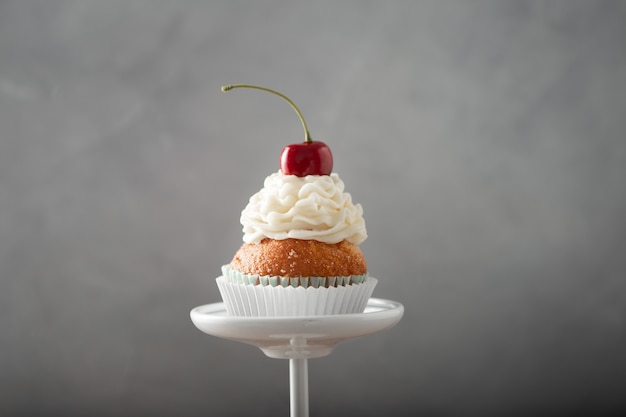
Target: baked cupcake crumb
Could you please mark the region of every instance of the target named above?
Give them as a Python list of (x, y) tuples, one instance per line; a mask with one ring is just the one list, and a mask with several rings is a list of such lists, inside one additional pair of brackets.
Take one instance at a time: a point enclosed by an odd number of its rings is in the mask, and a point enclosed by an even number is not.
[(303, 277), (326, 277), (364, 275), (368, 272), (364, 255), (358, 246), (345, 240), (334, 244), (330, 244), (312, 240), (287, 239), (281, 240), (263, 239), (259, 244), (244, 243), (235, 254), (230, 264), (231, 268), (246, 274), (255, 275), (281, 276), (290, 278)]

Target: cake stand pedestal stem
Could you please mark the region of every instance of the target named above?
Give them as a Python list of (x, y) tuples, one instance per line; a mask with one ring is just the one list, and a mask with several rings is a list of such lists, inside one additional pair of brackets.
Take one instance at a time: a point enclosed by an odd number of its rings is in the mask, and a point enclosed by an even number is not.
[(290, 391), (290, 417), (309, 417), (308, 379), (308, 366), (307, 359), (289, 359)]

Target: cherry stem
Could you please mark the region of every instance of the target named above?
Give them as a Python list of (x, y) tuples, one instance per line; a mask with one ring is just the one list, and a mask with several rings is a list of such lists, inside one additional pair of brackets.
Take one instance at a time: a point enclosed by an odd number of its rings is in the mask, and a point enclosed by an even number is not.
[(226, 92), (232, 89), (239, 88), (249, 88), (256, 89), (272, 93), (284, 99), (292, 108), (297, 114), (302, 124), (305, 134), (305, 142), (309, 143), (313, 142), (307, 126), (303, 116), (300, 111), (294, 103), (288, 97), (283, 94), (279, 92), (265, 87), (253, 85), (243, 84), (233, 84), (227, 85), (221, 87), (222, 92)]

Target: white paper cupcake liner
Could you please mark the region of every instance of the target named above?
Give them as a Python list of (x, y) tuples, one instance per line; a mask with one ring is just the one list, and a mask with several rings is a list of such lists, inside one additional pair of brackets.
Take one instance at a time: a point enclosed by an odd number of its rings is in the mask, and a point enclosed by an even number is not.
[(345, 286), (353, 284), (359, 284), (363, 282), (367, 279), (367, 275), (336, 276), (330, 277), (311, 277), (293, 278), (278, 276), (264, 276), (256, 274), (246, 274), (233, 269), (228, 264), (222, 266), (222, 276), (229, 282), (255, 285), (270, 286), (281, 286), (285, 287), (290, 286), (295, 287), (302, 286), (306, 288), (310, 286), (316, 288), (321, 287), (326, 287)]
[(257, 317), (307, 316), (362, 313), (377, 283), (377, 279), (369, 276), (364, 282), (344, 286), (330, 287), (307, 287), (256, 285), (228, 281), (225, 277), (219, 276), (216, 281), (227, 311), (231, 316)]

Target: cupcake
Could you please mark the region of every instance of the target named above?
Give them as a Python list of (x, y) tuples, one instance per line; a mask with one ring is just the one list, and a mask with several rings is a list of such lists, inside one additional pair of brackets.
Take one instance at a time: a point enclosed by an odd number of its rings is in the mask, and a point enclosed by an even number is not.
[(222, 274), (216, 281), (228, 313), (237, 316), (300, 316), (357, 313), (363, 312), (377, 282), (375, 278), (369, 277), (365, 258), (359, 246), (367, 237), (361, 204), (353, 204), (350, 194), (344, 191), (344, 184), (337, 174), (332, 172), (332, 154), (326, 144), (311, 139), (305, 122), (296, 106), (285, 95), (263, 87), (239, 84), (223, 87), (223, 92), (238, 87), (256, 88), (278, 95), (287, 101), (298, 114), (305, 130), (305, 142), (285, 146), (281, 154), (280, 170), (267, 177), (261, 190), (252, 196), (240, 215), (243, 228), (243, 243), (230, 262), (222, 267)]

